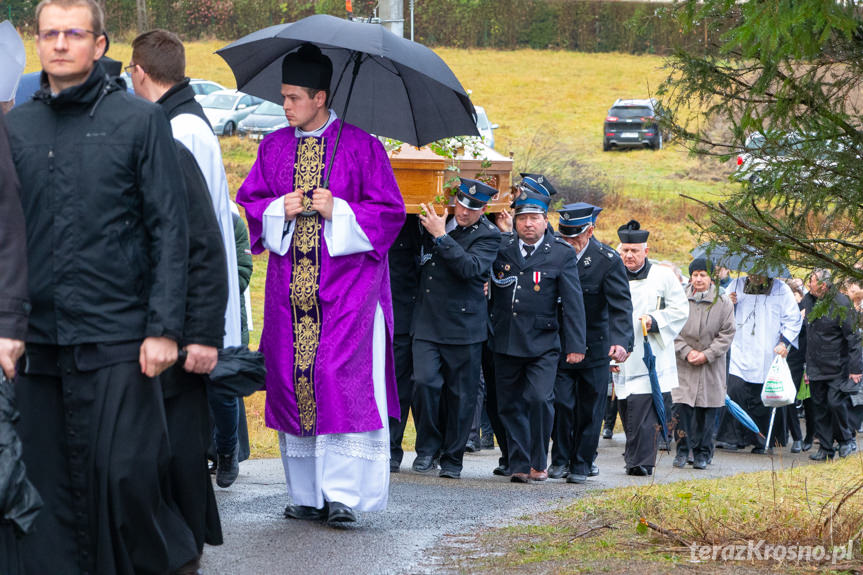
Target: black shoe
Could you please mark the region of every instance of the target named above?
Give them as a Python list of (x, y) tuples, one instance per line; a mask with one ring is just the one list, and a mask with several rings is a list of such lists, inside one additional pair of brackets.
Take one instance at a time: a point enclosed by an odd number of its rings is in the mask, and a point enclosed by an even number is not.
[(839, 446), (838, 454), (839, 458), (844, 458), (854, 452), (856, 447), (856, 443), (852, 440), (844, 443)]
[(567, 483), (582, 484), (586, 482), (587, 476), (581, 474), (569, 473), (566, 481)]
[(794, 440), (790, 449), (790, 453), (800, 453), (802, 448), (801, 441), (799, 440)]
[(523, 483), (527, 484), (531, 483), (530, 475), (527, 473), (512, 473), (510, 481), (513, 483)]
[(737, 445), (728, 443), (726, 442), (718, 441), (714, 443), (716, 449), (724, 449), (730, 451), (737, 451), (738, 449)]
[(590, 470), (588, 474), (591, 477), (598, 476), (600, 472), (598, 467), (596, 464), (592, 464)]
[(506, 466), (502, 465), (498, 465), (492, 472), (494, 475), (508, 477), (512, 475), (510, 469)]
[(481, 451), (481, 446), (476, 443), (476, 442), (470, 440), (466, 443), (465, 448), (465, 452), (472, 453), (473, 453)]
[(672, 463), (673, 467), (678, 468), (685, 468), (687, 463), (687, 455), (680, 453), (682, 454), (677, 454)]
[(613, 429), (607, 427), (603, 429), (602, 434), (602, 438), (605, 439), (612, 439), (613, 437)]
[(400, 461), (390, 460), (390, 472), (393, 473), (399, 473), (400, 471)]
[(751, 451), (751, 453), (756, 454), (765, 454), (769, 453), (772, 454), (772, 449), (770, 450), (766, 450), (762, 447), (753, 447)]
[(801, 445), (801, 449), (804, 453), (808, 451), (812, 448), (813, 444), (813, 443), (812, 439), (804, 439)]
[(702, 470), (706, 469), (708, 464), (707, 460), (703, 458), (698, 458), (694, 461), (693, 466), (694, 469)]
[(327, 505), (325, 503), (323, 508), (317, 508), (309, 506), (294, 505), (292, 504), (285, 507), (284, 516), (287, 518), (302, 520), (324, 520), (327, 516)]
[(552, 479), (557, 479), (564, 478), (570, 473), (566, 465), (551, 465), (548, 469), (548, 477)]
[(438, 468), (436, 464), (431, 456), (417, 456), (412, 465), (412, 470), (417, 473), (424, 474), (432, 474), (436, 473)]
[(819, 447), (818, 451), (813, 454), (809, 455), (809, 459), (815, 461), (825, 461), (833, 458), (833, 451), (828, 451), (824, 449)]
[(340, 524), (353, 523), (357, 521), (357, 515), (355, 511), (347, 505), (337, 502), (331, 502), (327, 505), (329, 509), (327, 517), (327, 524)]
[(230, 487), (234, 483), (238, 476), (239, 470), (239, 463), (238, 459), (239, 451), (239, 444), (236, 442), (233, 452), (229, 454), (217, 454), (217, 461), (216, 482), (219, 487), (224, 488)]
[(645, 466), (634, 466), (636, 467), (627, 468), (626, 473), (631, 476), (648, 476), (652, 474), (652, 470), (649, 469)]
[(495, 449), (494, 439), (492, 435), (487, 435), (482, 437), (480, 445), (482, 449)]
[(456, 479), (460, 479), (460, 470), (445, 469), (441, 469), (439, 473), (439, 477), (445, 478)]

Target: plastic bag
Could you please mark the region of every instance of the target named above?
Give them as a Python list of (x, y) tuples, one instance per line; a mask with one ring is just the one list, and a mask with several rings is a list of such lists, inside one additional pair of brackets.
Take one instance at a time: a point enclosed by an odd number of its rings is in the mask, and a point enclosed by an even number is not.
[(790, 371), (786, 361), (783, 357), (776, 355), (771, 365), (761, 393), (761, 400), (764, 405), (770, 407), (779, 407), (791, 404), (795, 401), (797, 393)]

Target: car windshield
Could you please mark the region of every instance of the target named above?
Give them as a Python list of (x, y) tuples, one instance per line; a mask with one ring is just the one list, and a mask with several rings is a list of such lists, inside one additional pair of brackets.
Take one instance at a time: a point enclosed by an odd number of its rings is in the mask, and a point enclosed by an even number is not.
[(226, 110), (232, 109), (237, 97), (236, 95), (222, 94), (217, 94), (213, 93), (208, 95), (202, 100), (201, 105), (202, 107), (207, 108)]
[(280, 106), (272, 102), (266, 101), (259, 106), (255, 111), (254, 114), (258, 115), (273, 116), (284, 116), (285, 114), (284, 109)]
[(610, 110), (609, 115), (620, 118), (633, 118), (648, 117), (653, 115), (652, 111), (649, 107), (637, 106), (627, 106), (625, 107), (615, 107)]
[(484, 110), (477, 110), (477, 120), (476, 125), (479, 130), (490, 130), (490, 126), (488, 118)]

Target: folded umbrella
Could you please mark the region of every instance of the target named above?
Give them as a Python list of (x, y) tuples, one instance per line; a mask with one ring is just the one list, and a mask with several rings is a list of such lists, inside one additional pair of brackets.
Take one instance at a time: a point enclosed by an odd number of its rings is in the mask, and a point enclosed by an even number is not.
[(739, 404), (734, 401), (726, 394), (725, 403), (727, 409), (740, 423), (761, 437), (764, 437), (754, 420), (749, 415)]
[(666, 422), (666, 415), (664, 402), (661, 389), (656, 371), (656, 359), (648, 339), (648, 333), (645, 321), (642, 319), (642, 327), (644, 339), (643, 346), (644, 353), (643, 360), (647, 367), (651, 386), (651, 392), (653, 405), (659, 420), (662, 433), (663, 441), (667, 447), (669, 440)]
[(257, 351), (251, 351), (247, 347), (237, 347), (220, 349), (217, 365), (209, 375), (211, 382), (211, 391), (216, 394), (227, 398), (245, 396), (250, 395), (264, 388), (266, 372), (263, 354)]
[(15, 423), (19, 416), (15, 404), (14, 387), (0, 370), (0, 511), (2, 520), (11, 522), (17, 534), (26, 534), (30, 532), (36, 517), (43, 504), (42, 499), (35, 488), (26, 477), (25, 466), (22, 459), (22, 445), (15, 428)]

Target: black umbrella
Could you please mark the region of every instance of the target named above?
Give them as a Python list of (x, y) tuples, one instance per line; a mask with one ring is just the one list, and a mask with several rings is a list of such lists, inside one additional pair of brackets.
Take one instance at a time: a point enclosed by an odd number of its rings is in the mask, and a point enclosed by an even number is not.
[(447, 137), (461, 135), (479, 135), (475, 122), (475, 110), (466, 92), (447, 64), (429, 48), (393, 34), (380, 25), (351, 21), (327, 15), (314, 15), (292, 23), (273, 26), (252, 33), (217, 51), (236, 75), (237, 89), (281, 105), (281, 64), (283, 57), (305, 43), (314, 43), (332, 60), (331, 105), (344, 120), (370, 133), (395, 139), (419, 146)]
[(738, 250), (732, 250), (721, 244), (704, 243), (698, 246), (690, 252), (693, 258), (703, 257), (713, 262), (715, 266), (746, 273), (765, 275), (772, 278), (783, 277), (788, 278), (792, 275), (786, 266), (766, 263), (762, 254), (751, 248), (742, 248)]
[(257, 351), (252, 351), (245, 347), (231, 347), (219, 350), (217, 365), (209, 375), (211, 386), (211, 391), (217, 395), (227, 398), (251, 395), (255, 392), (263, 389), (265, 384), (266, 369), (263, 354)]
[[(22, 445), (15, 428), (15, 423), (19, 416), (15, 404), (14, 387), (0, 370), (0, 520), (11, 522), (17, 534), (27, 534), (32, 530), (35, 519), (43, 504), (41, 497), (26, 476), (25, 467), (22, 457)], [(0, 566), (5, 563), (0, 560)]]
[(648, 370), (648, 374), (651, 386), (651, 392), (653, 405), (659, 420), (661, 428), (663, 441), (667, 447), (669, 441), (664, 400), (662, 394), (661, 388), (656, 371), (656, 359), (648, 339), (648, 333), (646, 324), (642, 319), (643, 341), (643, 360)]

